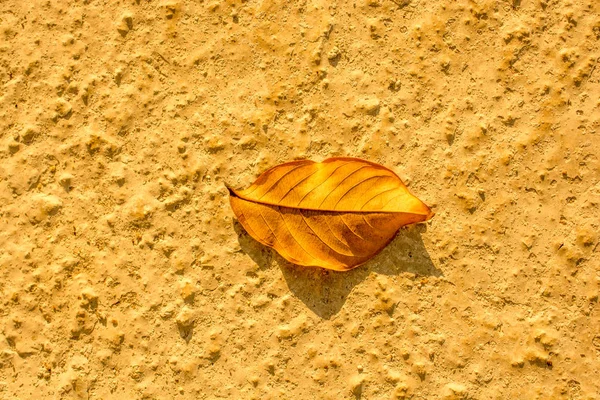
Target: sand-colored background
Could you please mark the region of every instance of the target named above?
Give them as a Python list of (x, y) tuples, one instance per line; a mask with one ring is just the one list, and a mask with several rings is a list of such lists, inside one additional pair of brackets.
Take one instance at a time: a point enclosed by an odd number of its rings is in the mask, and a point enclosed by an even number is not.
[[(3, 0), (0, 11), (0, 399), (452, 399), (600, 399), (599, 225), (600, 221), (600, 4), (596, 0), (432, 1), (419, 0), (301, 1), (199, 1)], [(402, 230), (389, 247), (367, 264), (344, 274), (297, 267), (250, 239), (233, 217), (224, 183), (245, 188), (267, 167), (297, 158), (323, 159), (332, 156), (358, 156), (384, 164), (404, 178), (413, 192), (437, 211), (433, 221)]]

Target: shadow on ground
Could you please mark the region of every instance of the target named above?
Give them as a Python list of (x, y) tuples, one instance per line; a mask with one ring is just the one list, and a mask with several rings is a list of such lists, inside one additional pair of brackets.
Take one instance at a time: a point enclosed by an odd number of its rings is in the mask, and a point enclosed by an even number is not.
[(435, 267), (423, 243), (421, 235), (428, 227), (424, 224), (413, 225), (401, 229), (394, 240), (378, 255), (363, 265), (346, 272), (339, 272), (313, 267), (304, 267), (289, 263), (273, 250), (259, 243), (249, 236), (238, 221), (234, 219), (234, 226), (241, 249), (262, 269), (267, 269), (274, 264), (278, 265), (281, 270), (289, 288), (305, 305), (321, 318), (329, 319), (339, 312), (353, 288), (365, 279), (371, 272), (387, 275), (396, 275), (406, 272), (412, 273), (418, 276), (443, 276), (442, 271)]

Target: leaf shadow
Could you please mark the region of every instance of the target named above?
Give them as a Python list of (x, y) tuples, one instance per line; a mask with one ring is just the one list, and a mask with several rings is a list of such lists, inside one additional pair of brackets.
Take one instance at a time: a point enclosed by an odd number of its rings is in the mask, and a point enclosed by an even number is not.
[(305, 267), (296, 265), (287, 261), (274, 250), (261, 244), (248, 235), (239, 222), (234, 218), (234, 229), (238, 236), (238, 241), (243, 252), (247, 254), (261, 269), (268, 269), (274, 264), (278, 265), (291, 292), (307, 306), (310, 310), (323, 319), (330, 319), (340, 311), (353, 288), (367, 278), (372, 272), (385, 275), (398, 275), (402, 273), (413, 273), (416, 277), (423, 276), (441, 277), (444, 273), (433, 264), (430, 256), (425, 247), (421, 235), (428, 229), (426, 224), (411, 225), (400, 229), (394, 240), (376, 256), (363, 265), (346, 272), (340, 272), (314, 267)]

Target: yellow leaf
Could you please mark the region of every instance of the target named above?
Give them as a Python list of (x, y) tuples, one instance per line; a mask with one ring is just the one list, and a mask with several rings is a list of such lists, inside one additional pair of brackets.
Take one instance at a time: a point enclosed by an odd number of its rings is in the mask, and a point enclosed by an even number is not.
[(265, 172), (248, 188), (240, 191), (229, 188), (231, 206), (239, 222), (254, 239), (274, 249), (287, 260), (298, 265), (313, 266), (342, 271), (348, 270), (363, 264), (378, 253), (391, 241), (402, 226), (428, 220), (434, 215), (428, 206), (411, 194), (399, 177), (392, 171), (378, 164), (355, 158), (331, 158), (319, 163), (307, 160), (289, 162), (274, 167)]

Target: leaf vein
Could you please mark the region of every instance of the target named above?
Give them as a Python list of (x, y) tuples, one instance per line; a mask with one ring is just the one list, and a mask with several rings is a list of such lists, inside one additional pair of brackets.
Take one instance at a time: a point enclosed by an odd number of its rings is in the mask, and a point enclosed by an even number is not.
[(390, 202), (398, 197), (402, 196), (405, 193), (401, 193), (391, 198), (386, 204), (381, 207), (382, 211)]
[(373, 179), (377, 179), (383, 177), (387, 177), (387, 175), (375, 175), (377, 176), (370, 177), (364, 180), (357, 183), (351, 187), (341, 196), (333, 207), (334, 211), (338, 203), (350, 192), (350, 191), (359, 186), (365, 182)]
[(300, 242), (295, 237), (292, 232), (292, 231), (287, 224), (287, 222), (285, 218), (281, 212), (281, 207), (278, 207), (278, 213), (281, 217), (284, 222), (284, 224), (290, 235), (293, 239), (306, 254), (310, 257), (314, 259), (319, 259), (319, 257), (316, 257), (305, 249)]
[(294, 261), (295, 257), (290, 256), (289, 252), (288, 252), (286, 247), (283, 244), (278, 238), (274, 231), (270, 226), (267, 221), (262, 212), (262, 209), (259, 208), (259, 213), (263, 220), (265, 224), (273, 236), (274, 239), (281, 244), (281, 245), (282, 250), (285, 254), (284, 258), (288, 258)]
[(346, 227), (347, 227), (349, 231), (355, 235), (355, 236), (364, 241), (366, 241), (368, 240), (364, 238), (353, 230), (347, 223), (344, 219), (343, 216), (344, 215), (341, 215), (339, 216), (342, 221)]
[(356, 258), (356, 256), (352, 255), (347, 255), (339, 252), (327, 244), (315, 230), (311, 227), (302, 211), (303, 210), (300, 210), (300, 214), (302, 217), (303, 222), (304, 222), (318, 239), (327, 247), (332, 251), (343, 256)]
[(279, 183), (280, 183), (283, 178), (288, 175), (294, 171), (307, 165), (308, 164), (302, 164), (300, 165), (295, 167), (285, 173), (274, 182), (265, 192), (258, 200), (260, 200), (267, 194), (271, 191), (271, 189)]
[(321, 170), (318, 167), (315, 171), (304, 178), (290, 188), (286, 193), (286, 194), (278, 201), (281, 202), (299, 185), (303, 182), (305, 181), (315, 174)]
[(317, 208), (320, 208), (325, 201), (341, 184), (352, 175), (362, 169), (369, 167), (364, 165), (353, 171), (340, 181), (333, 190), (330, 191), (321, 202)]
[(347, 162), (335, 168), (332, 172), (324, 181), (317, 185), (313, 188), (306, 194), (303, 197), (298, 203), (297, 206), (299, 206), (306, 197), (316, 189), (322, 185), (326, 182), (334, 175), (336, 171), (346, 165), (350, 164), (350, 162)]
[(398, 189), (398, 187), (393, 187), (395, 188), (388, 189), (384, 191), (378, 193), (374, 196), (367, 200), (360, 209), (361, 210), (365, 209), (364, 208), (368, 203), (376, 198), (381, 195), (390, 191), (392, 191)]

